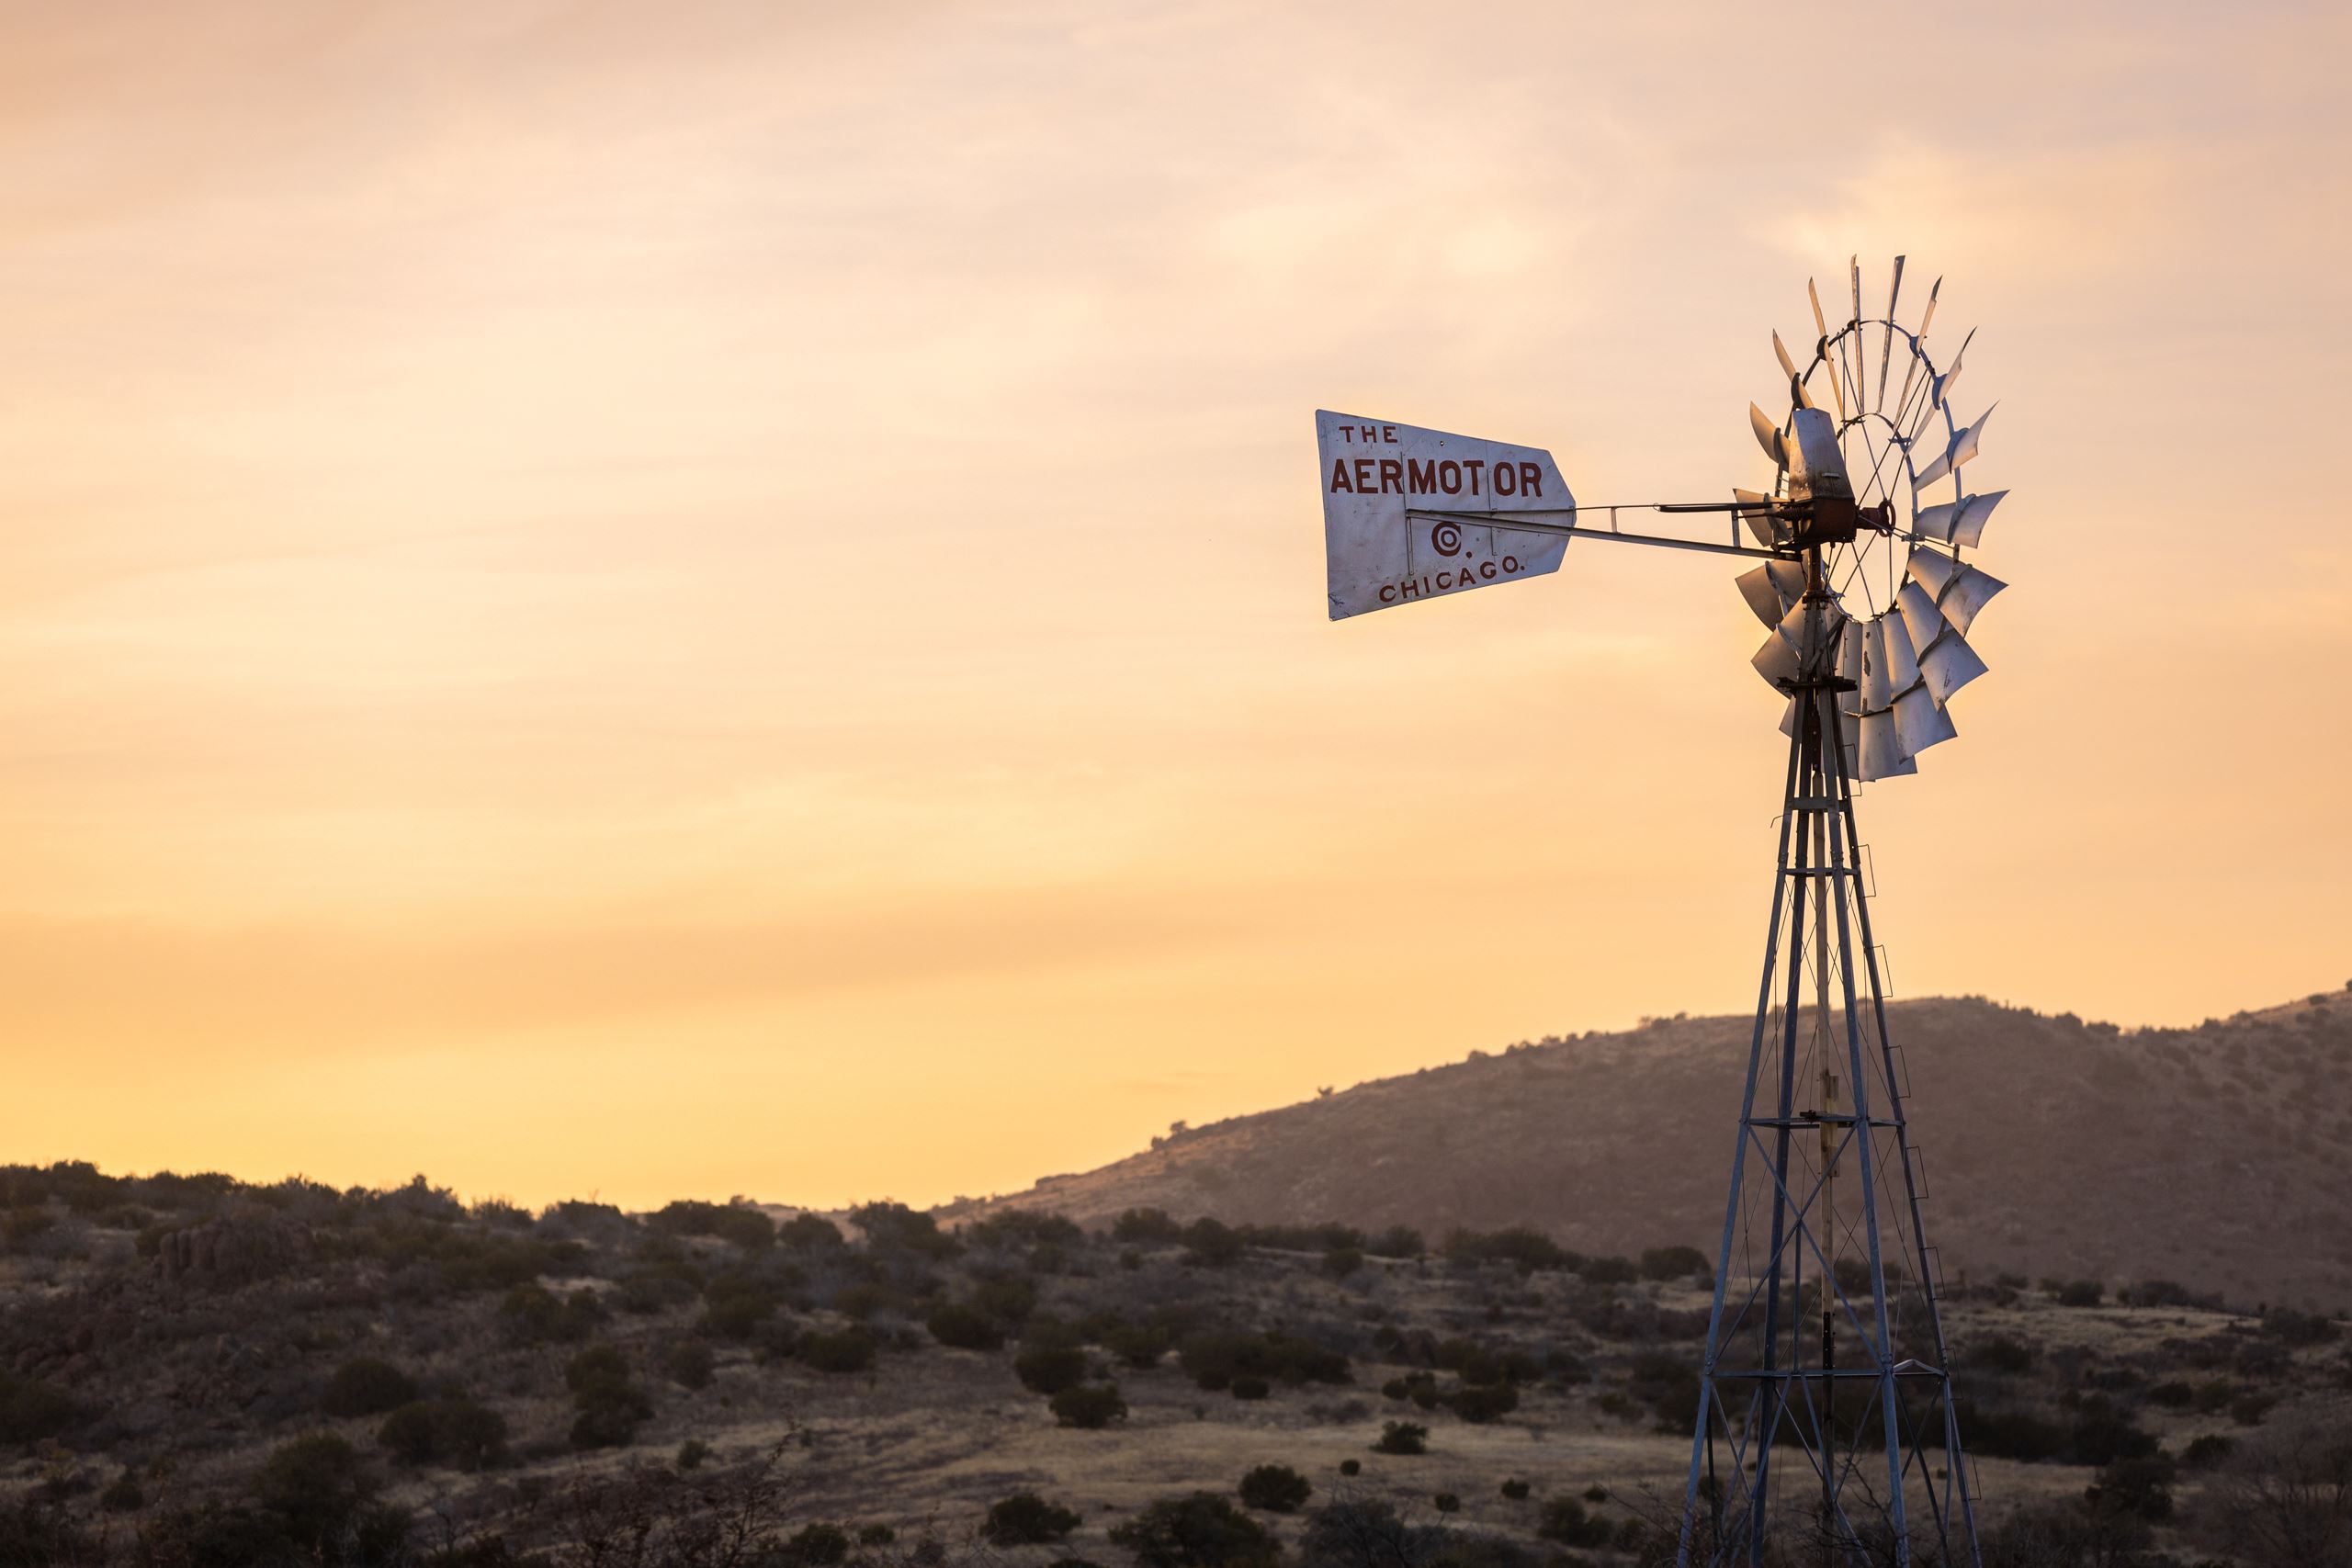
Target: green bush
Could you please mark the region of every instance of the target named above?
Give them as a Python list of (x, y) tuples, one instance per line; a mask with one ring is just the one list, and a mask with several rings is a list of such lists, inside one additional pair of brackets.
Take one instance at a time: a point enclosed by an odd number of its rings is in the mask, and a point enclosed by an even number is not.
[(905, 1250), (933, 1258), (952, 1257), (957, 1246), (954, 1238), (939, 1231), (934, 1216), (894, 1201), (886, 1201), (864, 1205), (851, 1211), (851, 1219), (875, 1248)]
[(1418, 1258), (1427, 1251), (1423, 1237), (1419, 1231), (1408, 1226), (1396, 1225), (1371, 1235), (1363, 1242), (1363, 1250), (1374, 1257), (1396, 1258)]
[(1083, 1245), (1084, 1232), (1075, 1222), (1057, 1213), (1025, 1210), (1005, 1210), (973, 1224), (966, 1230), (968, 1237), (988, 1247), (1005, 1250), (1040, 1247), (1069, 1247)]
[(647, 1218), (648, 1227), (663, 1235), (712, 1236), (752, 1250), (768, 1247), (776, 1241), (777, 1226), (764, 1213), (745, 1203), (715, 1204), (705, 1201), (676, 1201)]
[(1246, 1224), (1235, 1228), (1246, 1245), (1272, 1249), (1306, 1252), (1328, 1252), (1340, 1249), (1360, 1249), (1364, 1239), (1361, 1231), (1335, 1221), (1314, 1224)]
[(1131, 1208), (1121, 1213), (1114, 1223), (1111, 1234), (1120, 1243), (1148, 1246), (1171, 1245), (1182, 1239), (1183, 1227), (1163, 1210), (1156, 1208)]
[(582, 1289), (561, 1300), (534, 1280), (514, 1285), (502, 1299), (498, 1314), (502, 1329), (508, 1339), (517, 1344), (576, 1343), (588, 1337), (604, 1314), (593, 1292)]
[(1344, 1477), (1351, 1478), (1360, 1474), (1362, 1468), (1361, 1461), (1352, 1458), (1341, 1460), (1338, 1467), (1340, 1473)]
[(1634, 1261), (1622, 1257), (1611, 1256), (1589, 1258), (1577, 1269), (1578, 1275), (1589, 1283), (1600, 1285), (1614, 1285), (1634, 1283), (1639, 1275)]
[(1507, 1479), (1500, 1483), (1500, 1495), (1508, 1500), (1520, 1501), (1527, 1499), (1532, 1491), (1531, 1485), (1526, 1480), (1515, 1479)]
[(1678, 1246), (1644, 1250), (1638, 1261), (1639, 1273), (1643, 1279), (1663, 1281), (1712, 1274), (1712, 1265), (1707, 1256), (1695, 1247)]
[(1110, 1541), (1132, 1552), (1140, 1568), (1238, 1568), (1245, 1564), (1271, 1564), (1277, 1557), (1278, 1546), (1263, 1527), (1224, 1497), (1214, 1493), (1196, 1492), (1184, 1498), (1160, 1499), (1109, 1531)]
[(613, 1299), (623, 1311), (639, 1314), (651, 1314), (687, 1304), (698, 1297), (704, 1283), (700, 1271), (682, 1261), (632, 1270), (621, 1278)]
[(1125, 1418), (1128, 1409), (1114, 1383), (1081, 1385), (1065, 1389), (1052, 1395), (1048, 1406), (1058, 1425), (1084, 1429), (1099, 1429)]
[(1499, 1261), (1512, 1263), (1522, 1274), (1543, 1269), (1577, 1269), (1584, 1261), (1580, 1255), (1560, 1247), (1547, 1236), (1526, 1227), (1512, 1227), (1486, 1235), (1457, 1229), (1447, 1237), (1443, 1249), (1447, 1258), (1461, 1261)]
[(1963, 1364), (1969, 1368), (2007, 1374), (2022, 1374), (2030, 1371), (2038, 1359), (2038, 1350), (2032, 1344), (2011, 1336), (1996, 1335), (1968, 1345), (1962, 1357)]
[(379, 1429), (378, 1441), (399, 1463), (424, 1466), (434, 1459), (434, 1426), (430, 1404), (420, 1401), (404, 1404), (391, 1412)]
[[(101, 1510), (110, 1514), (136, 1513), (145, 1506), (145, 1494), (133, 1472), (127, 1468), (99, 1494), (98, 1503)], [(0, 1552), (0, 1560), (5, 1560), (6, 1554)]]
[(1277, 1381), (1295, 1386), (1306, 1382), (1344, 1383), (1352, 1381), (1347, 1356), (1303, 1339), (1272, 1332), (1262, 1334), (1213, 1331), (1186, 1336), (1180, 1348), (1180, 1362), (1200, 1388), (1213, 1392), (1227, 1388), (1235, 1377), (1248, 1375)]
[(1341, 1247), (1326, 1252), (1322, 1260), (1322, 1270), (1334, 1279), (1344, 1279), (1359, 1270), (1363, 1266), (1364, 1254), (1355, 1247)]
[(1432, 1500), (1435, 1510), (1442, 1514), (1449, 1514), (1456, 1512), (1460, 1509), (1461, 1504), (1458, 1495), (1442, 1491), (1435, 1494)]
[(308, 1560), (330, 1562), (350, 1560), (345, 1543), (376, 1523), (368, 1517), (377, 1488), (374, 1477), (357, 1450), (338, 1436), (318, 1434), (291, 1440), (273, 1450), (252, 1482), (253, 1497)]
[(375, 1416), (388, 1413), (416, 1399), (417, 1388), (413, 1379), (388, 1361), (375, 1358), (357, 1358), (342, 1363), (330, 1377), (322, 1396), (321, 1408), (327, 1416), (338, 1418)]
[(0, 1369), (0, 1444), (24, 1444), (51, 1438), (70, 1425), (80, 1413), (77, 1404), (65, 1393), (37, 1378), (14, 1376)]
[(1212, 1267), (1226, 1267), (1238, 1261), (1244, 1255), (1246, 1245), (1239, 1235), (1215, 1219), (1204, 1217), (1185, 1227), (1182, 1235), (1186, 1247), (1185, 1260), (1192, 1264)]
[(633, 1442), (638, 1427), (651, 1415), (650, 1406), (632, 1386), (600, 1390), (575, 1397), (577, 1413), (568, 1437), (572, 1448), (582, 1450), (626, 1447)]
[(1027, 1321), (1037, 1310), (1038, 1292), (1035, 1280), (1023, 1273), (996, 1270), (979, 1277), (973, 1288), (970, 1303), (975, 1310), (1009, 1327), (1016, 1327)]
[(671, 1348), (664, 1359), (664, 1371), (672, 1382), (689, 1390), (699, 1390), (707, 1387), (713, 1382), (715, 1371), (715, 1354), (709, 1345), (697, 1338), (679, 1342)]
[(1372, 1444), (1373, 1451), (1392, 1455), (1420, 1455), (1426, 1452), (1427, 1427), (1417, 1423), (1385, 1422), (1382, 1436)]
[(1250, 1470), (1242, 1478), (1237, 1490), (1242, 1503), (1251, 1509), (1281, 1513), (1293, 1512), (1306, 1502), (1313, 1490), (1306, 1477), (1288, 1466), (1264, 1463)]
[(834, 1249), (846, 1245), (842, 1232), (833, 1223), (817, 1214), (804, 1213), (784, 1223), (777, 1230), (776, 1239), (779, 1244), (791, 1249), (804, 1251)]
[(2174, 1461), (2158, 1454), (2116, 1461), (2099, 1469), (2092, 1484), (2085, 1491), (2085, 1499), (2094, 1509), (2120, 1513), (2158, 1524), (2171, 1519), (2174, 1501), (2171, 1488), (2175, 1476)]
[(1968, 1452), (1978, 1457), (2011, 1459), (2030, 1462), (2052, 1460), (2063, 1453), (2067, 1446), (2066, 1431), (2032, 1412), (2005, 1407), (1978, 1407), (1963, 1396), (1955, 1400), (1955, 1414)]
[(828, 1373), (847, 1374), (868, 1371), (875, 1361), (879, 1343), (872, 1332), (860, 1325), (854, 1325), (836, 1333), (810, 1332), (801, 1337), (793, 1352), (797, 1359), (813, 1370)]
[(2301, 1313), (2290, 1308), (2279, 1307), (2271, 1310), (2261, 1319), (2260, 1331), (2263, 1335), (2279, 1339), (2290, 1346), (2305, 1347), (2332, 1341), (2338, 1337), (2337, 1325), (2326, 1316)]
[(577, 1353), (566, 1363), (565, 1377), (567, 1388), (576, 1395), (594, 1385), (629, 1380), (630, 1369), (626, 1356), (617, 1347), (600, 1343)]
[(1574, 1498), (1555, 1498), (1544, 1506), (1536, 1532), (1540, 1538), (1577, 1550), (1606, 1548), (1611, 1544), (1614, 1531), (1605, 1519), (1589, 1515), (1583, 1502)]
[(978, 1351), (990, 1351), (1001, 1348), (1006, 1337), (1003, 1328), (990, 1316), (967, 1304), (950, 1302), (937, 1307), (928, 1315), (927, 1327), (935, 1340), (951, 1348)]
[(1260, 1401), (1270, 1397), (1272, 1387), (1266, 1379), (1254, 1375), (1246, 1374), (1234, 1378), (1230, 1384), (1230, 1393), (1235, 1399), (1244, 1401)]
[(1455, 1391), (1444, 1401), (1462, 1420), (1474, 1424), (1491, 1424), (1515, 1410), (1519, 1403), (1518, 1390), (1509, 1382), (1490, 1385), (1465, 1385)]
[(507, 1425), (499, 1412), (468, 1398), (410, 1402), (390, 1413), (379, 1431), (379, 1443), (401, 1463), (414, 1466), (439, 1463), (469, 1472), (495, 1466), (504, 1461)]
[(1128, 1367), (1142, 1369), (1157, 1365), (1170, 1347), (1171, 1337), (1167, 1329), (1159, 1326), (1120, 1325), (1104, 1330), (1101, 1341), (1105, 1348)]
[(1014, 1359), (1013, 1367), (1020, 1382), (1033, 1392), (1051, 1395), (1077, 1386), (1086, 1379), (1089, 1364), (1084, 1351), (1075, 1347), (1048, 1344), (1023, 1348)]
[(1020, 1493), (1001, 1499), (990, 1506), (981, 1534), (989, 1543), (1001, 1547), (1047, 1544), (1066, 1537), (1082, 1522), (1079, 1513), (1046, 1502), (1034, 1493)]
[(577, 1414), (570, 1435), (573, 1448), (583, 1450), (626, 1446), (633, 1441), (637, 1427), (653, 1415), (650, 1402), (632, 1380), (626, 1357), (613, 1345), (595, 1345), (575, 1355), (566, 1367), (566, 1382), (573, 1396)]
[(2059, 1305), (2073, 1308), (2098, 1307), (2104, 1297), (2104, 1287), (2100, 1282), (2094, 1280), (2078, 1280), (2063, 1284), (2054, 1294)]
[(2157, 1438), (2136, 1425), (2128, 1412), (2121, 1410), (2105, 1394), (2095, 1393), (2084, 1396), (2075, 1409), (2068, 1447), (2075, 1463), (2102, 1467), (2119, 1461), (2148, 1457), (2157, 1452)]
[(706, 1309), (699, 1327), (705, 1332), (722, 1338), (739, 1341), (749, 1340), (781, 1304), (781, 1293), (774, 1281), (758, 1275), (739, 1272), (715, 1276), (702, 1288)]
[(880, 1313), (898, 1311), (903, 1299), (897, 1291), (886, 1284), (870, 1281), (856, 1281), (843, 1286), (835, 1292), (831, 1303), (833, 1310), (855, 1321), (865, 1322)]
[(2238, 1445), (2235, 1438), (2222, 1434), (2204, 1434), (2191, 1440), (2183, 1450), (2181, 1463), (2190, 1468), (2207, 1468), (2227, 1459), (2236, 1451)]
[(848, 1555), (851, 1542), (845, 1531), (831, 1524), (820, 1522), (808, 1525), (784, 1543), (775, 1554), (779, 1568), (830, 1568), (843, 1562)]
[(708, 1459), (712, 1451), (709, 1444), (699, 1438), (688, 1438), (682, 1443), (674, 1457), (673, 1463), (676, 1469), (682, 1472), (694, 1471)]

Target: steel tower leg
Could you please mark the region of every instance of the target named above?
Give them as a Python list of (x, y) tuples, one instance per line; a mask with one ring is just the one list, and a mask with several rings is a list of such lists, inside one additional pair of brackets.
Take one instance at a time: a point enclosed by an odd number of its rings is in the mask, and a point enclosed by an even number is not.
[(1962, 1450), (1917, 1182), (1869, 919), (1838, 695), (1854, 686), (1836, 674), (1817, 576), (1796, 698), (1767, 942), (1713, 1295), (1677, 1555), (1678, 1564), (1759, 1564), (1770, 1559), (1841, 1564), (1895, 1562), (1979, 1568), (1973, 1495)]

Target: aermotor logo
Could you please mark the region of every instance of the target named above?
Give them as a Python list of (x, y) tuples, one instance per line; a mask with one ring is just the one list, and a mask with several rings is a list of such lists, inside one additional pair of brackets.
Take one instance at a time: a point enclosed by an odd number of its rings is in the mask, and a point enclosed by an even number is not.
[(1440, 555), (1450, 558), (1459, 555), (1462, 541), (1461, 529), (1457, 524), (1450, 521), (1441, 521), (1432, 527), (1430, 536), (1430, 544)]

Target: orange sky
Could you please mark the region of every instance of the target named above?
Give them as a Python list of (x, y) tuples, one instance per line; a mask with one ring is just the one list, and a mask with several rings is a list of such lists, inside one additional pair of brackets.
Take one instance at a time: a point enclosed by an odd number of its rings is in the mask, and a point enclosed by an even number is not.
[(1760, 953), (1782, 750), (1728, 562), (1583, 544), (1544, 582), (1327, 626), (1310, 411), (1324, 405), (1550, 447), (1584, 500), (1713, 495), (1763, 479), (1744, 407), (1775, 389), (1768, 331), (1809, 337), (1803, 283), (1860, 250), (1874, 293), (1894, 251), (1945, 285), (1937, 337), (1981, 323), (1960, 404), (2002, 400), (1971, 483), (2010, 488), (1983, 559), (2014, 585), (1976, 625), (1992, 672), (1954, 705), (1962, 739), (1863, 800), (1897, 994), (1967, 991), (2127, 1021), (2184, 1021), (2342, 984), (2351, 973), (2352, 554), (2342, 514), (2351, 189), (2341, 8), (1823, 9), (1186, 6), (206, 3), (0, 9), (0, 734), (1, 1156), (385, 1182), (422, 1168), (471, 1194), (937, 1200), (1103, 1161), (1159, 1131), (1544, 1033), (1748, 1005)]

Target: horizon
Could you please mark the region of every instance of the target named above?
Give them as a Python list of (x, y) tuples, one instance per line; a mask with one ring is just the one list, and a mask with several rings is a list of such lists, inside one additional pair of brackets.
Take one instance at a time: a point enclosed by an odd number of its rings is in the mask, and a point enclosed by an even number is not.
[[(1555, 577), (1329, 625), (1312, 412), (1328, 408), (1547, 449), (1580, 502), (1713, 497), (1761, 477), (1745, 410), (1781, 385), (1769, 335), (1808, 336), (1805, 284), (1860, 256), (1868, 307), (1905, 254), (1905, 314), (1944, 278), (1932, 344), (1969, 348), (1962, 415), (2000, 404), (1969, 482), (2010, 491), (1981, 558), (2009, 586), (1970, 631), (1991, 670), (1955, 710), (1962, 735), (1859, 801), (1895, 996), (1976, 991), (2132, 1026), (2182, 1027), (2335, 985), (2349, 966), (2352, 547), (2329, 502), (2352, 311), (2332, 271), (2352, 215), (2352, 130), (2335, 74), (2352, 17), (2290, 7), (2220, 19), (2188, 8), (1875, 17), (1868, 39), (1724, 6), (1616, 17), (1500, 6), (1470, 49), (1454, 19), (1394, 6), (1345, 27), (1228, 6), (808, 13), (713, 2), (651, 15), (533, 0), (304, 12), (212, 0), (129, 23), (78, 10), (18, 17), (0, 118), (10, 401), (0, 492), (7, 888), (0, 913), (0, 1028), (15, 1044), (0, 1141), (15, 1158), (400, 1181), (420, 1168), (469, 1194), (786, 1194), (793, 1202), (995, 1190), (1123, 1156), (1159, 1130), (1658, 1010), (1741, 1015), (1753, 1001), (1784, 748), (1728, 564), (1578, 542)], [(1826, 36), (1938, 110), (1762, 135), (1754, 84), (1804, 75)]]
[[(791, 1193), (689, 1191), (608, 1195), (601, 1190), (521, 1196), (506, 1190), (473, 1191), (435, 1180), (426, 1169), (386, 1181), (342, 1181), (300, 1170), (270, 1175), (208, 1167), (180, 1168), (176, 1175), (219, 1174), (254, 1188), (311, 1180), (339, 1190), (390, 1190), (421, 1179), (469, 1206), (512, 1201), (537, 1213), (567, 1201), (611, 1202), (627, 1213), (650, 1213), (673, 1201), (748, 1202), (760, 1207), (838, 1216), (871, 1201), (901, 1202), (925, 1212), (1000, 1201), (1031, 1190), (1046, 1181), (1106, 1168), (1149, 1152), (1182, 1124), (1188, 1135), (1402, 1079), (1462, 1066), (1523, 1050), (1571, 1045), (1586, 1040), (1639, 1034), (1657, 1024), (1749, 1021), (1751, 1012), (1648, 1015), (1620, 1028), (1559, 1032), (1486, 1048), (1472, 1047), (1467, 1055), (1406, 1067), (1385, 1075), (1331, 1086), (1328, 1098), (1320, 1089), (1298, 1099), (1228, 1111), (1207, 1121), (1173, 1123), (1143, 1144), (1074, 1171), (1039, 1171), (1011, 1188), (920, 1195), (884, 1190), (828, 1201), (807, 1201)], [(2203, 1026), (2232, 1022), (2334, 993), (2321, 992), (2224, 1015), (2210, 1015), (2197, 1025), (2121, 1024), (2062, 1010), (2052, 1011), (1978, 994), (1888, 998), (1890, 1011), (1939, 1004), (1973, 1003), (2040, 1018), (2076, 1018), (2088, 1030), (2112, 1029), (2126, 1038), (2143, 1032), (2193, 1032)], [(166, 1167), (108, 1168), (91, 1161), (107, 1176), (135, 1179), (164, 1174)]]

